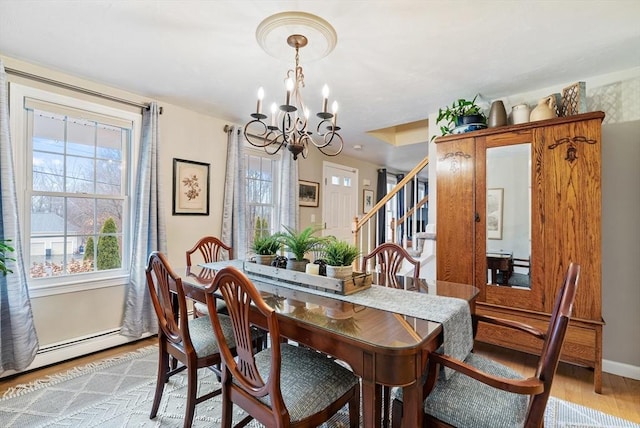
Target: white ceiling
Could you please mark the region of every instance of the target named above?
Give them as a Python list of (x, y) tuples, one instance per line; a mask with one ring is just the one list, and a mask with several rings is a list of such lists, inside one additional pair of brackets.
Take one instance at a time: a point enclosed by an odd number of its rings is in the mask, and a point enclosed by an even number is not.
[[(258, 25), (265, 17), (282, 11), (299, 10), (318, 15), (333, 25), (338, 37), (336, 49), (323, 59), (305, 63), (304, 49), (300, 52), (306, 80), (305, 101), (313, 108), (320, 107), (320, 89), (327, 82), (340, 105), (340, 124), (346, 147), (344, 152), (391, 168), (408, 170), (427, 153), (426, 142), (395, 148), (365, 134), (369, 131), (420, 120), (458, 98), (470, 98), (479, 93), (485, 101), (640, 66), (640, 0), (578, 1), (400, 0), (248, 1), (153, 1), (149, 0), (123, 1), (0, 0), (0, 54), (37, 64), (164, 101), (189, 107), (242, 125), (254, 108), (257, 87), (265, 87), (265, 106), (285, 95), (282, 84), (287, 69), (293, 67), (293, 50), (288, 63), (268, 55), (258, 45), (254, 34)], [(360, 153), (353, 150), (355, 144), (364, 146)]]

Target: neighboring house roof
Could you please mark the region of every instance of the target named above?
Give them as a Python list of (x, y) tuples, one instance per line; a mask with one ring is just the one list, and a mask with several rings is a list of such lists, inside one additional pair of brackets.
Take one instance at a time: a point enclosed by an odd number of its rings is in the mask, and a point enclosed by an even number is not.
[[(50, 234), (60, 234), (64, 233), (65, 222), (63, 217), (55, 213), (31, 213), (31, 233), (35, 235)], [(72, 225), (68, 225), (67, 232), (78, 232), (79, 228)]]

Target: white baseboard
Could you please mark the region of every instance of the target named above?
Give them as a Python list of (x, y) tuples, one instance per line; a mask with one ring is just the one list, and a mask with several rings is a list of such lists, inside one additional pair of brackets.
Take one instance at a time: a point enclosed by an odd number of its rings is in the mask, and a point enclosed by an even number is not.
[(636, 380), (640, 380), (640, 367), (614, 361), (608, 360), (603, 360), (602, 365), (604, 372)]
[[(75, 340), (69, 343), (61, 343), (39, 350), (33, 362), (24, 370), (20, 373), (62, 362), (67, 360), (128, 343), (152, 336), (149, 332), (138, 338), (132, 338), (122, 335), (117, 331), (111, 331), (85, 338)], [(0, 378), (16, 374), (19, 372), (12, 370), (7, 370), (0, 375)]]

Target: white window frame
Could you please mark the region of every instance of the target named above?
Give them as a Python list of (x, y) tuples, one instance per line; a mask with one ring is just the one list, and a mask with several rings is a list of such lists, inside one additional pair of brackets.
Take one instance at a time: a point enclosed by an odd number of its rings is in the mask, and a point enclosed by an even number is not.
[[(10, 82), (10, 131), (11, 131), (19, 215), (24, 260), (28, 265), (29, 255), (31, 202), (28, 197), (32, 171), (30, 169), (31, 144), (27, 141), (29, 133), (28, 128), (29, 113), (24, 108), (25, 98), (35, 99), (97, 114), (111, 116), (132, 122), (131, 146), (127, 148), (126, 159), (123, 163), (123, 168), (128, 174), (125, 194), (124, 209), (128, 211), (128, 223), (123, 225), (127, 232), (123, 232), (123, 253), (130, 256), (132, 252), (132, 239), (134, 206), (130, 196), (135, 194), (134, 190), (142, 119), (141, 114), (115, 108), (74, 97), (51, 92), (41, 89)], [(27, 278), (31, 298), (128, 284), (129, 280), (129, 261), (124, 259), (121, 269), (43, 278), (30, 278), (27, 271)]]

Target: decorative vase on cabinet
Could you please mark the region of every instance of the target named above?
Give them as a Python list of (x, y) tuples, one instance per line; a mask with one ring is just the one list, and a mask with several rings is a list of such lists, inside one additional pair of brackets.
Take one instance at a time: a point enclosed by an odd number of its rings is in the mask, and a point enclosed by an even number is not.
[(530, 114), (530, 109), (528, 105), (523, 103), (524, 104), (519, 104), (512, 107), (511, 118), (513, 124), (518, 124), (525, 123), (529, 122)]
[(531, 111), (530, 116), (530, 121), (535, 121), (549, 119), (556, 117), (556, 107), (555, 96), (551, 95), (540, 100), (539, 101), (537, 106)]
[(491, 128), (503, 126), (507, 125), (507, 115), (504, 103), (500, 100), (492, 102), (488, 119), (488, 127)]

